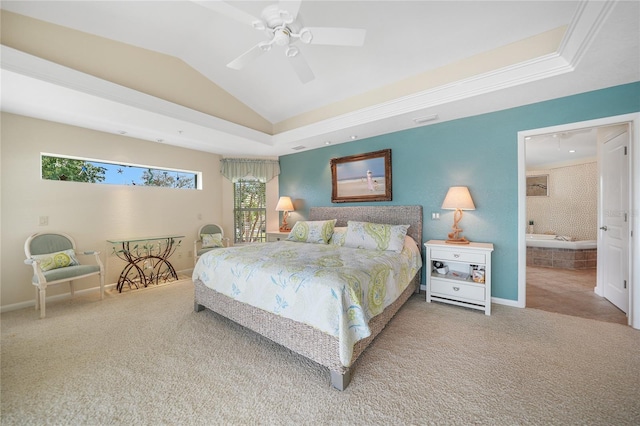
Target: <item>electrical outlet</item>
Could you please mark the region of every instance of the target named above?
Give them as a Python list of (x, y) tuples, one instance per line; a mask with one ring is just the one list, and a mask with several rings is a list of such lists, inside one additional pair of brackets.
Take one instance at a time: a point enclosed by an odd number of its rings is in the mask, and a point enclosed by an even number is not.
[(39, 219), (39, 226), (47, 226), (48, 224), (49, 219), (48, 216), (40, 216)]

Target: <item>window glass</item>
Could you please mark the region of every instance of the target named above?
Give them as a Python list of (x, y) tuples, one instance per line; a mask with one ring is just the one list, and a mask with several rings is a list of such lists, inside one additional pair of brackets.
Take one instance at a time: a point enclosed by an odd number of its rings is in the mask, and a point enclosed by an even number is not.
[(95, 160), (60, 156), (51, 154), (41, 154), (41, 175), (43, 179), (52, 180), (136, 186), (150, 186), (192, 189), (200, 189), (199, 182), (200, 172), (161, 168), (139, 165), (114, 163), (101, 160)]
[(235, 231), (234, 240), (236, 243), (249, 242), (266, 242), (266, 184), (258, 181), (241, 180), (234, 184), (234, 227)]

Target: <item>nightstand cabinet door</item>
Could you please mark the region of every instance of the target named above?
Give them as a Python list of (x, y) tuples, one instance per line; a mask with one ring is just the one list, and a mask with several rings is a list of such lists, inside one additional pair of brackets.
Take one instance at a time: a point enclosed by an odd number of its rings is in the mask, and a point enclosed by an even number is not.
[(493, 250), (493, 245), (489, 243), (472, 243), (463, 245), (449, 244), (441, 240), (431, 240), (424, 244), (426, 248), (426, 299), (429, 303), (433, 301), (457, 305), (484, 311), (486, 315), (491, 315), (491, 254)]

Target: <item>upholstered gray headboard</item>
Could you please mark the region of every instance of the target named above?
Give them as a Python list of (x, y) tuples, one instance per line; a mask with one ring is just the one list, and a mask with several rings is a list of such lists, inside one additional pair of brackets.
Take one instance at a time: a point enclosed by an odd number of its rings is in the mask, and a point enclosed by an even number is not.
[(422, 206), (416, 205), (409, 206), (382, 206), (342, 207), (310, 207), (309, 220), (320, 220), (337, 219), (336, 226), (347, 226), (347, 220), (371, 222), (384, 224), (399, 225), (405, 224), (410, 225), (408, 229), (407, 234), (415, 240), (420, 248), (422, 244), (422, 231), (423, 219)]

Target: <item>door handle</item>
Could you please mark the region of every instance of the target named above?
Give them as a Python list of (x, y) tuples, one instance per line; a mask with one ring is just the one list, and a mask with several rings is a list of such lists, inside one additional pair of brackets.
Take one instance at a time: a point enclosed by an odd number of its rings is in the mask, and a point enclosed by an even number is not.
[(603, 226), (598, 229), (600, 229), (604, 231), (607, 231), (608, 230), (607, 226)]

